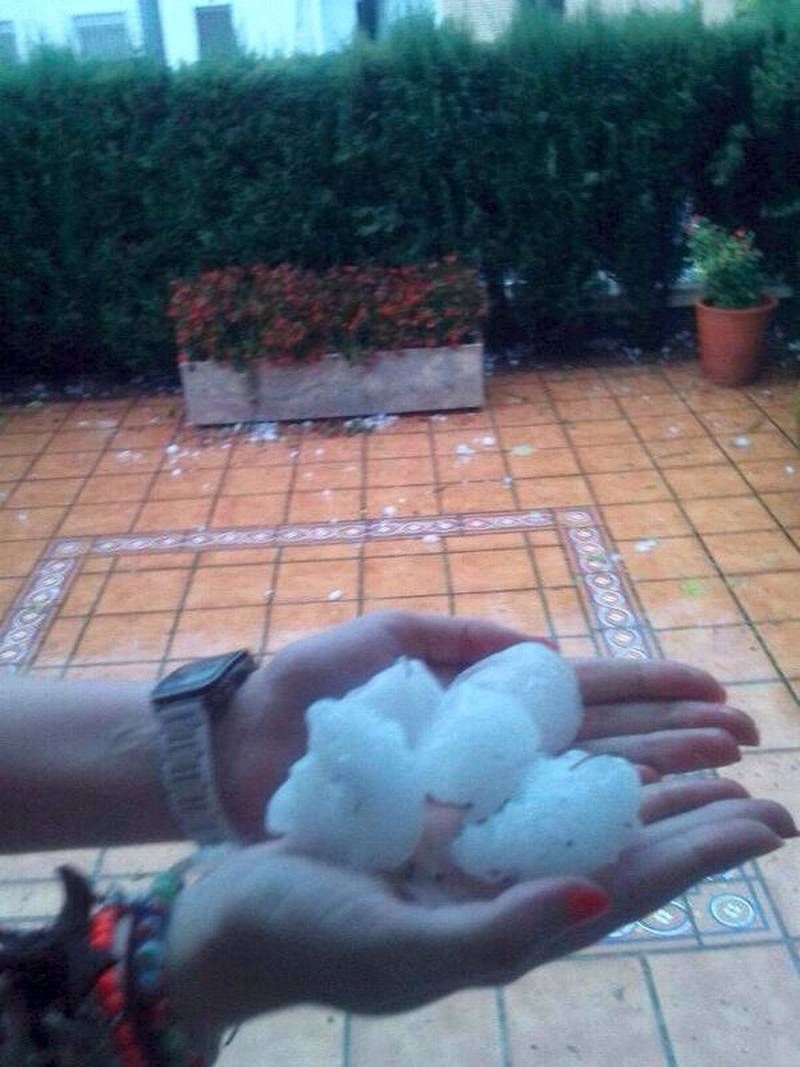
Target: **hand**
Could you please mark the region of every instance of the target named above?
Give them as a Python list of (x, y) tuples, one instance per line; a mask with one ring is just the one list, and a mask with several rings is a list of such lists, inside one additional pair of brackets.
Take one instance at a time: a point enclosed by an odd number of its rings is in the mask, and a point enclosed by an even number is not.
[[(290, 767), (306, 751), (305, 711), (314, 700), (324, 696), (341, 696), (405, 655), (424, 660), (445, 682), (476, 661), (530, 637), (488, 621), (388, 611), (367, 616), (298, 642), (279, 653), (271, 663), (254, 673), (238, 693), (232, 711), (223, 719), (216, 742), (216, 760), (221, 794), (232, 821), (248, 842), (263, 840), (263, 812), (267, 800), (284, 780)], [(613, 660), (579, 660), (575, 663), (588, 713), (578, 743), (587, 750), (618, 753), (643, 766), (643, 774), (649, 781), (661, 774), (727, 764), (739, 758), (738, 745), (757, 743), (756, 728), (746, 715), (722, 704), (724, 692), (710, 674), (674, 663)]]
[(533, 881), (505, 890), (492, 900), (428, 907), (403, 899), (386, 879), (342, 869), (285, 851), (280, 844), (257, 845), (238, 852), (178, 897), (167, 946), (167, 970), (171, 995), (180, 1018), (197, 1039), (210, 1044), (225, 1027), (270, 1010), (303, 1001), (366, 1013), (405, 1011), (465, 987), (508, 983), (533, 968), (598, 940), (621, 925), (649, 913), (704, 877), (781, 847), (782, 838), (796, 834), (790, 815), (776, 803), (749, 799), (744, 788), (730, 781), (694, 779), (649, 785), (644, 790), (642, 816), (647, 825), (616, 863), (590, 880), (572, 877)]

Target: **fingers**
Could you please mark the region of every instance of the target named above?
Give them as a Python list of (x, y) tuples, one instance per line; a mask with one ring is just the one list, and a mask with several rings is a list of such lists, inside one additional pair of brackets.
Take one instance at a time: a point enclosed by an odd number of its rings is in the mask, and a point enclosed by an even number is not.
[(416, 978), (432, 988), (452, 990), (472, 985), (505, 982), (529, 968), (531, 957), (540, 945), (603, 914), (611, 906), (607, 893), (590, 881), (576, 877), (524, 883), (509, 889), (491, 901), (424, 909), (408, 904), (403, 917), (406, 928), (398, 937), (415, 963)]
[(725, 691), (710, 674), (697, 668), (671, 661), (644, 661), (601, 659), (584, 659), (574, 661), (584, 702), (588, 705), (635, 701), (701, 701), (719, 703), (724, 701)]
[(590, 753), (619, 755), (634, 763), (647, 765), (661, 774), (679, 773), (712, 767), (724, 766), (739, 761), (741, 757), (736, 740), (723, 729), (709, 729), (663, 731), (647, 734), (605, 738), (601, 740), (581, 741), (580, 749)]
[(390, 612), (378, 617), (391, 631), (407, 655), (445, 666), (466, 666), (494, 653), (524, 641), (535, 641), (556, 648), (549, 640), (530, 636), (487, 620), (475, 618), (401, 612)]
[(642, 784), (646, 785), (656, 783), (660, 781), (661, 775), (652, 767), (642, 764), (634, 764), (635, 767), (639, 775)]
[(676, 729), (691, 729), (713, 727), (725, 730), (735, 738), (739, 744), (754, 745), (759, 743), (758, 729), (752, 719), (741, 710), (726, 705), (696, 701), (654, 703), (636, 702), (617, 704), (601, 704), (588, 706), (578, 739), (592, 739), (620, 735), (647, 733), (657, 730)]
[(548, 946), (545, 960), (551, 960), (588, 946), (627, 923), (636, 921), (670, 902), (706, 877), (741, 866), (748, 861), (782, 848), (783, 841), (775, 831), (756, 818), (730, 818), (697, 824), (686, 832), (675, 833), (661, 839), (646, 839), (641, 846), (625, 853), (619, 862), (602, 880), (614, 903), (612, 909), (597, 920), (566, 932)]
[(640, 808), (640, 817), (646, 825), (723, 799), (746, 798), (749, 794), (742, 785), (729, 779), (711, 778), (688, 778), (669, 780), (646, 786), (642, 794), (642, 804)]
[(619, 925), (640, 918), (673, 899), (704, 878), (716, 873), (739, 866), (747, 861), (780, 848), (783, 844), (781, 836), (757, 818), (735, 817), (699, 823), (686, 831), (648, 842), (645, 846), (627, 855), (621, 867), (622, 875), (612, 887), (612, 895), (620, 904), (615, 918)]
[(633, 850), (644, 847), (650, 847), (655, 843), (674, 836), (681, 837), (690, 833), (700, 826), (709, 825), (713, 823), (744, 819), (758, 821), (782, 838), (797, 837), (797, 829), (791, 815), (782, 805), (770, 800), (734, 796), (717, 799), (710, 798), (699, 806), (651, 822), (643, 832), (639, 843), (633, 846)]

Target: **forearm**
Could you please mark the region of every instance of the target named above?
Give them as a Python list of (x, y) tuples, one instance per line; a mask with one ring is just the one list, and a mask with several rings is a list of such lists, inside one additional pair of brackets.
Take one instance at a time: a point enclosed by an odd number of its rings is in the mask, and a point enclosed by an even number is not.
[(127, 683), (70, 683), (4, 676), (0, 698), (0, 850), (10, 852), (99, 845), (120, 845), (181, 838), (182, 834), (171, 815), (159, 772), (157, 725), (149, 704), (147, 685)]

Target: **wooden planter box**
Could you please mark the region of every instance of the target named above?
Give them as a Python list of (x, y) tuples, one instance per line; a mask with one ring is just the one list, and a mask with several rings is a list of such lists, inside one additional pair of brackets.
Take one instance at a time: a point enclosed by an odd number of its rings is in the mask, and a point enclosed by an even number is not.
[(475, 344), (449, 348), (429, 348), (380, 353), (366, 363), (352, 364), (338, 354), (327, 355), (319, 362), (278, 367), (267, 362), (250, 364), (241, 373), (225, 362), (183, 362), (179, 366), (189, 425), (209, 425), (260, 420), (276, 421), (359, 416), (417, 411), (480, 407), (484, 404), (483, 345)]

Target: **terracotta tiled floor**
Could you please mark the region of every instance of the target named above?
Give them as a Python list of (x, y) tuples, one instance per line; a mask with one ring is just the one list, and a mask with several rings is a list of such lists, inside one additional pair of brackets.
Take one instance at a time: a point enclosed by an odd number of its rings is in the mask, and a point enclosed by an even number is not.
[[(791, 411), (792, 383), (766, 382), (744, 390), (715, 389), (689, 364), (668, 368), (528, 372), (492, 377), (485, 411), (399, 419), (371, 435), (330, 436), (288, 428), (280, 441), (262, 441), (247, 429), (231, 435), (186, 430), (173, 397), (67, 403), (7, 412), (0, 431), (0, 662), (50, 676), (153, 678), (187, 658), (242, 643), (267, 656), (308, 632), (385, 606), (487, 616), (558, 638), (565, 653), (580, 655), (676, 656), (715, 670), (761, 726), (763, 744), (729, 772), (759, 792), (800, 807), (800, 466)], [(224, 1067), (394, 1067), (615, 1065), (733, 1067), (757, 1056), (765, 1067), (799, 1064), (800, 858), (789, 849), (710, 881), (590, 951), (529, 976), (504, 991), (467, 992), (407, 1017), (374, 1021), (311, 1008), (278, 1014), (246, 1027), (221, 1057)], [(42, 920), (58, 903), (51, 872), (63, 854), (4, 857), (0, 863), (0, 920)], [(68, 854), (103, 884), (156, 871), (187, 851), (182, 844)]]

